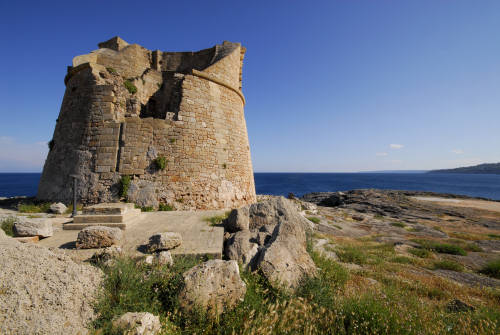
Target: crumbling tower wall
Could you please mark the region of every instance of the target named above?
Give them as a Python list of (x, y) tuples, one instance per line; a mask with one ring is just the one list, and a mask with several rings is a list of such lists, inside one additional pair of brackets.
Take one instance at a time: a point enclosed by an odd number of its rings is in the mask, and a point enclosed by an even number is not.
[[(89, 204), (119, 200), (120, 179), (126, 175), (131, 177), (127, 200), (143, 206), (154, 206), (165, 203), (180, 209), (210, 209), (236, 207), (256, 201), (254, 181), (244, 111), (245, 99), (241, 91), (241, 71), (245, 50), (240, 44), (227, 42), (198, 52), (172, 52), (150, 51), (136, 44), (131, 45), (117, 37), (99, 44), (100, 49), (85, 55), (75, 57), (65, 79), (66, 91), (40, 182), (37, 197), (45, 200), (71, 202), (71, 175), (76, 175), (81, 179), (78, 194), (83, 203)], [(165, 169), (158, 168), (154, 162), (161, 156), (166, 160)]]

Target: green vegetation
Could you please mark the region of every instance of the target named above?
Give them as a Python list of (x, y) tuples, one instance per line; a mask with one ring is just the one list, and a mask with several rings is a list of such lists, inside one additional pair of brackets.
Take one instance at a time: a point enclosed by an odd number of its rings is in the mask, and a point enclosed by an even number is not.
[(52, 151), (55, 145), (55, 141), (53, 139), (49, 141), (48, 144), (49, 151)]
[(379, 214), (375, 214), (377, 215), (374, 215), (374, 218), (379, 220), (384, 219), (384, 216)]
[(334, 224), (333, 226), (338, 229), (341, 230), (344, 228), (338, 225), (336, 225)]
[(338, 251), (337, 249), (337, 254), (339, 258), (342, 262), (349, 263), (354, 263), (360, 265), (366, 264), (368, 259), (368, 258), (365, 252), (361, 250), (362, 249), (356, 246), (345, 245), (347, 246), (342, 246)]
[(168, 204), (166, 204), (160, 203), (159, 205), (159, 209), (157, 210), (162, 211), (173, 211), (175, 210), (174, 207)]
[(170, 138), (169, 142), (170, 140), (170, 144), (171, 142), (172, 144), (176, 142), (176, 139), (174, 138)]
[(418, 243), (425, 249), (433, 251), (440, 253), (444, 253), (449, 254), (465, 256), (467, 253), (463, 248), (455, 244), (441, 243), (435, 241), (420, 239), (415, 239), (414, 241)]
[(397, 227), (403, 228), (407, 226), (405, 223), (401, 222), (392, 222), (391, 225)]
[(223, 163), (222, 166), (224, 169), (227, 169), (227, 164), (225, 163)]
[(120, 182), (120, 189), (119, 194), (121, 198), (127, 198), (128, 190), (130, 185), (131, 179), (132, 178), (128, 175), (125, 175), (121, 177)]
[(418, 257), (423, 258), (428, 258), (431, 256), (432, 252), (428, 250), (419, 248), (411, 248), (413, 249), (409, 249), (408, 252)]
[[(69, 204), (66, 211), (65, 210), (65, 214), (71, 214), (73, 210), (73, 204)], [(79, 204), (77, 204), (77, 211), (81, 211), (83, 209), (83, 205)]]
[(117, 72), (114, 68), (110, 67), (107, 67), (106, 69), (109, 73), (113, 74), (117, 74)]
[(408, 257), (402, 256), (398, 256), (391, 259), (389, 260), (394, 263), (407, 264), (413, 264), (415, 260)]
[(500, 235), (496, 234), (487, 234), (487, 236), (493, 239), (500, 239)]
[[(442, 307), (451, 292), (454, 296), (470, 289), (459, 286), (440, 279), (430, 281), (420, 277), (384, 277), (383, 272), (372, 273), (379, 283), (377, 289), (368, 286), (361, 275), (351, 273), (340, 265), (312, 251), (310, 242), (307, 248), (318, 268), (318, 276), (305, 278), (295, 293), (289, 293), (271, 286), (267, 280), (258, 273), (240, 272), (248, 288), (243, 302), (215, 318), (208, 315), (202, 310), (186, 312), (179, 308), (178, 294), (183, 286), (182, 273), (203, 260), (192, 257), (176, 257), (173, 267), (146, 264), (129, 259), (118, 259), (109, 266), (100, 265), (105, 273), (104, 287), (95, 306), (98, 318), (93, 324), (98, 334), (117, 334), (111, 327), (112, 320), (123, 313), (131, 311), (144, 311), (159, 315), (163, 324), (169, 327), (163, 334), (268, 334), (484, 334), (497, 334), (500, 330), (500, 313), (491, 299), (485, 306), (478, 303), (476, 309), (458, 313), (448, 312)], [(390, 250), (385, 246), (370, 245), (371, 251)], [(495, 299), (485, 294), (482, 298)]]
[(155, 211), (154, 207), (152, 206), (143, 206), (145, 207), (141, 207), (141, 212), (151, 212)]
[(14, 217), (9, 217), (3, 219), (0, 224), (0, 228), (9, 236), (14, 236), (14, 231), (13, 231), (15, 219)]
[(50, 211), (50, 207), (51, 203), (47, 203), (43, 202), (38, 204), (32, 203), (22, 203), (18, 205), (18, 208), (19, 212), (24, 213), (47, 213)]
[(451, 260), (440, 260), (442, 261), (438, 261), (433, 264), (434, 269), (439, 269), (450, 270), (460, 272), (464, 270), (463, 266), (460, 264)]
[(221, 215), (216, 215), (211, 217), (207, 217), (202, 220), (209, 223), (210, 223), (211, 226), (217, 226), (222, 224), (225, 219), (229, 216), (230, 211), (228, 211)]
[(137, 91), (137, 87), (129, 80), (125, 80), (124, 83), (125, 88), (130, 92), (128, 93), (135, 94)]
[(321, 220), (319, 219), (321, 218), (315, 217), (307, 217), (307, 219), (316, 224), (319, 224)]
[(158, 157), (154, 159), (153, 163), (154, 163), (156, 169), (159, 170), (164, 170), (166, 167), (167, 161), (165, 157), (163, 156), (158, 156)]
[(486, 264), (479, 272), (488, 276), (495, 278), (500, 279), (500, 259), (497, 259)]

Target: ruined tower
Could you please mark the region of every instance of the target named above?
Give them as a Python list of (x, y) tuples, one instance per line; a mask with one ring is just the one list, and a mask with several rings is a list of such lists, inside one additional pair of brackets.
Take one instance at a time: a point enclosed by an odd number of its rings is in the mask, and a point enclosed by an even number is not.
[(70, 174), (80, 177), (78, 196), (84, 204), (118, 201), (123, 177), (129, 175), (128, 200), (143, 206), (158, 207), (162, 202), (180, 209), (215, 209), (241, 206), (255, 201), (256, 197), (244, 111), (245, 99), (241, 91), (242, 65), (245, 49), (238, 43), (225, 42), (221, 45), (196, 52), (174, 52), (150, 51), (136, 44), (129, 44), (117, 37), (99, 44), (99, 49), (88, 54), (75, 57), (65, 79), (66, 90), (38, 189), (37, 199), (70, 202), (72, 189)]

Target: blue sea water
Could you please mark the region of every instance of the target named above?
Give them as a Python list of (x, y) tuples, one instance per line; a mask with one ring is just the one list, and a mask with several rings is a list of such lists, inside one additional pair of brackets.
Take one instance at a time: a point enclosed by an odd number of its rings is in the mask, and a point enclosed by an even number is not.
[[(430, 191), (442, 193), (450, 193), (495, 199), (500, 201), (500, 175), (458, 174), (395, 173), (255, 173), (255, 180), (256, 190), (258, 194), (286, 195), (291, 192), (298, 196), (309, 192), (338, 191), (366, 188)], [(7, 197), (23, 195), (30, 196), (35, 195), (41, 173), (0, 173), (0, 197)]]

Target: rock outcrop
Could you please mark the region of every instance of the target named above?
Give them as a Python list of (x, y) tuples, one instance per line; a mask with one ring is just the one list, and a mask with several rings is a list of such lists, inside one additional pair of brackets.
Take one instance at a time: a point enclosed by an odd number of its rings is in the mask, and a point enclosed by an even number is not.
[(216, 315), (221, 313), (227, 309), (233, 307), (238, 303), (243, 300), (246, 292), (246, 285), (240, 277), (239, 268), (236, 261), (211, 260), (194, 267), (183, 274), (185, 286), (180, 293), (179, 297), (181, 305), (184, 309), (189, 310), (200, 308), (203, 310), (207, 310), (209, 314)]
[(0, 228), (0, 334), (86, 334), (88, 325), (95, 316), (93, 306), (94, 300), (102, 279), (101, 271), (89, 265), (75, 263), (68, 257), (63, 254), (54, 252), (36, 245), (20, 243), (11, 238), (5, 236)]
[[(292, 290), (296, 288), (305, 277), (316, 275), (316, 266), (306, 250), (306, 232), (311, 228), (308, 220), (301, 216), (293, 202), (282, 197), (276, 197), (250, 205), (246, 208), (233, 210), (225, 225), (234, 231), (235, 227), (241, 227), (242, 229), (233, 234), (226, 242), (225, 255), (230, 259), (238, 261), (246, 267), (250, 266), (252, 270), (260, 270), (270, 281), (273, 285), (285, 287)], [(234, 218), (245, 222), (248, 218), (248, 229), (243, 225), (235, 224)]]
[(60, 202), (56, 203), (51, 204), (50, 209), (51, 212), (57, 214), (65, 214), (68, 208), (67, 207), (67, 206)]

